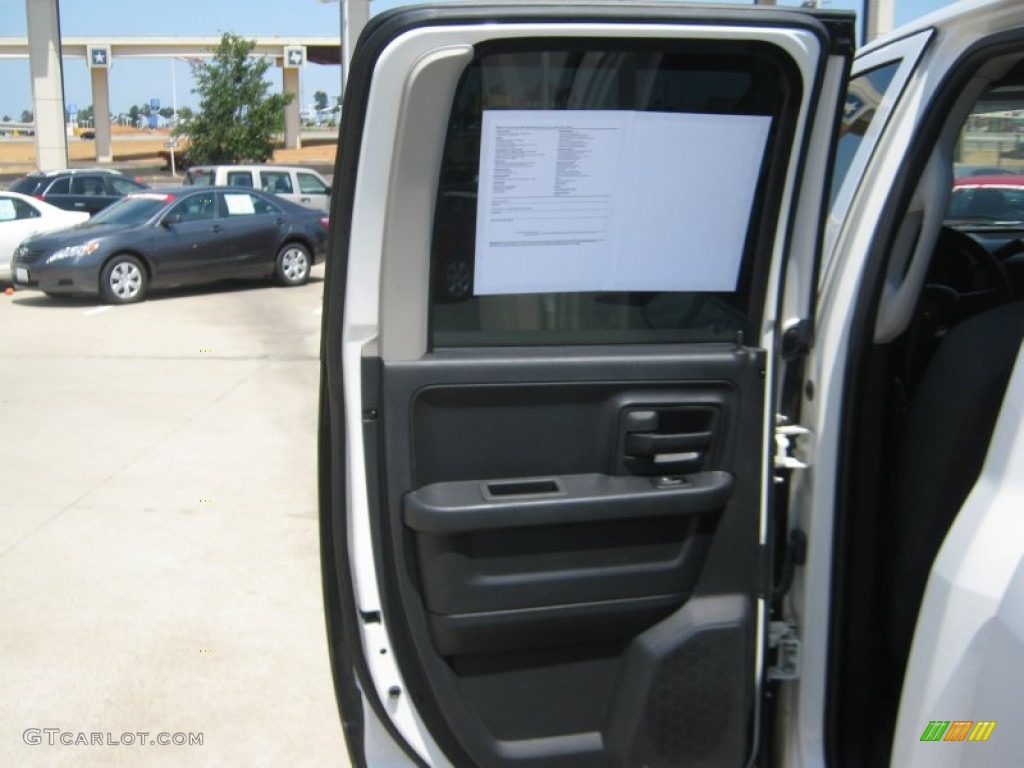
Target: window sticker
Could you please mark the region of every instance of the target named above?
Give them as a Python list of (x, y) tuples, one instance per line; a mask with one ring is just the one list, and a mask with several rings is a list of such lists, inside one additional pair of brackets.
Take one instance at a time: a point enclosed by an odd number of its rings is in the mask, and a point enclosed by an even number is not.
[(247, 194), (225, 194), (225, 200), (229, 215), (250, 215), (255, 214), (255, 209), (252, 197)]
[(7, 221), (17, 219), (17, 212), (13, 200), (5, 198), (0, 198), (0, 221)]
[(772, 118), (760, 116), (594, 110), (485, 110), (483, 115), (477, 219), (474, 291), (477, 295), (527, 293), (603, 291), (734, 291), (736, 287), (750, 215)]

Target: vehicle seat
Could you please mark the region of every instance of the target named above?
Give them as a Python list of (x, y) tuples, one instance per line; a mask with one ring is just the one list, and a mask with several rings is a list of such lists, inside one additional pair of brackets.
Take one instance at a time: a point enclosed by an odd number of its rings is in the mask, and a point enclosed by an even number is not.
[(283, 179), (278, 179), (275, 183), (275, 187), (274, 191), (279, 194), (282, 193), (286, 194), (290, 192), (287, 182)]
[(932, 564), (951, 525), (978, 478), (1024, 334), (1024, 300), (995, 307), (962, 322), (947, 333), (927, 365), (909, 407), (897, 471), (894, 513), (895, 560), (889, 592), (893, 660), (902, 667), (906, 662), (920, 604)]

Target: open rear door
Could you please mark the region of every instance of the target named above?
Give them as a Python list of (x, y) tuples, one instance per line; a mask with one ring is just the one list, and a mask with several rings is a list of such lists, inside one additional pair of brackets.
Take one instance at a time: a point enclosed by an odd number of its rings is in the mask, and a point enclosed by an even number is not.
[(351, 69), (332, 203), (332, 246), (325, 289), (320, 464), (324, 588), (334, 676), (354, 764), (490, 766), (742, 766), (758, 749), (766, 658), (773, 521), (769, 513), (777, 348), (783, 323), (806, 318), (821, 228), (821, 204), (852, 28), (847, 16), (630, 5), (556, 5), (417, 8), (377, 17), (363, 36)]

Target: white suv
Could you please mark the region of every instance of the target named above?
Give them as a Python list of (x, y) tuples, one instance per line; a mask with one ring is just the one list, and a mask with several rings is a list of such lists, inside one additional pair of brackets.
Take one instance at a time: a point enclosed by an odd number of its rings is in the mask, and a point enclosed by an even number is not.
[(277, 195), (300, 205), (325, 212), (329, 210), (330, 186), (323, 176), (311, 169), (300, 167), (277, 165), (207, 165), (191, 167), (186, 173), (183, 183), (188, 185), (236, 186), (256, 189)]
[[(655, 3), (439, 5), (384, 13), (371, 20), (352, 59), (339, 153), (350, 165), (334, 179), (332, 251), (324, 289), (320, 472), (323, 583), (334, 678), (353, 765), (620, 768), (700, 766), (1018, 766), (1024, 763), (1024, 368), (1024, 208), (1014, 178), (990, 170), (1024, 170), (1024, 2), (970, 0), (854, 52), (854, 18), (843, 12)], [(967, 203), (950, 209), (955, 173), (973, 177)], [(460, 260), (466, 290), (443, 290), (452, 259)]]

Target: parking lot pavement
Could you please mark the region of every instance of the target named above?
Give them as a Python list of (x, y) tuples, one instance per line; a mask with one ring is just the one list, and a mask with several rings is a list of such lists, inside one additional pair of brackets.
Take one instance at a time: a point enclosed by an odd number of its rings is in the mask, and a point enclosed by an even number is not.
[(343, 766), (348, 764), (330, 678), (319, 579), (315, 470), (321, 265), (308, 285), (290, 290), (252, 283), (158, 294), (143, 304), (112, 308), (83, 300), (54, 300), (29, 290), (0, 300), (0, 766)]

